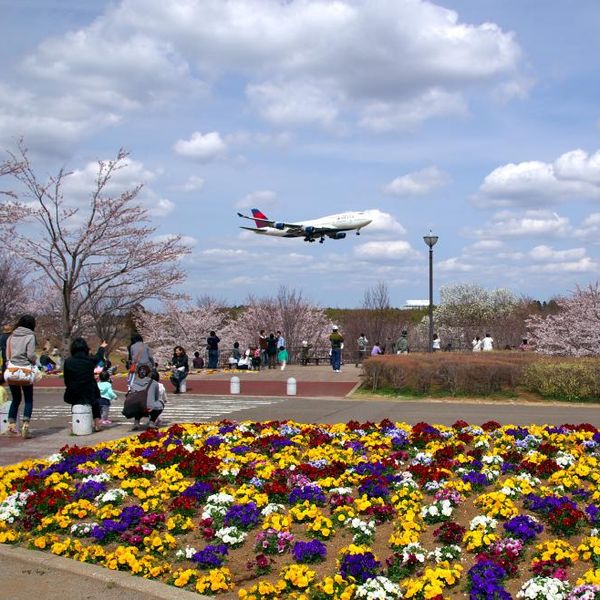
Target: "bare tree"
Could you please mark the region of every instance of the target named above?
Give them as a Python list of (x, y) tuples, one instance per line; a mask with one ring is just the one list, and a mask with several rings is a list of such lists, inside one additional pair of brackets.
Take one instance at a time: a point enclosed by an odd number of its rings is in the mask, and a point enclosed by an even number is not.
[(149, 224), (148, 211), (136, 199), (141, 189), (140, 185), (111, 196), (109, 186), (115, 174), (126, 165), (128, 154), (120, 149), (115, 159), (98, 162), (97, 176), (88, 200), (82, 204), (71, 199), (68, 203), (63, 195), (65, 182), (71, 174), (63, 169), (46, 181), (40, 181), (29, 160), (26, 149), (21, 143), (19, 157), (9, 152), (10, 164), (21, 165), (9, 173), (21, 184), (22, 190), (17, 200), (0, 205), (0, 223), (7, 220), (7, 214), (19, 214), (19, 223), (13, 232), (11, 242), (16, 253), (45, 275), (60, 295), (63, 347), (67, 347), (83, 319), (90, 314), (90, 309), (104, 303), (116, 312), (124, 311), (134, 305), (151, 298), (166, 299), (173, 298), (172, 287), (184, 280), (184, 275), (176, 261), (190, 250), (181, 244), (181, 235), (159, 240), (154, 236), (156, 229)]

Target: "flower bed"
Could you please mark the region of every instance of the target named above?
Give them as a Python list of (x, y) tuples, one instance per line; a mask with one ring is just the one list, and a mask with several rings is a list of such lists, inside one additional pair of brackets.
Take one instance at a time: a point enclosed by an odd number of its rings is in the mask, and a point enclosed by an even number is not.
[(460, 420), (451, 427), (384, 422), (311, 425), (290, 422), (255, 422), (182, 425), (92, 447), (64, 447), (57, 455), (0, 469), (0, 540), (127, 572), (198, 592), (247, 599), (304, 598), (308, 600), (351, 599), (480, 599), (529, 598), (549, 600), (600, 599), (600, 433), (590, 425), (501, 427), (493, 421), (477, 427)]

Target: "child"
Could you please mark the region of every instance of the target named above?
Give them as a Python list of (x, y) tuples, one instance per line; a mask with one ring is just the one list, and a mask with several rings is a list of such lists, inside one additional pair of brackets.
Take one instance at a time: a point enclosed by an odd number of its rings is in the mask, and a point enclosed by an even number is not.
[(109, 425), (112, 423), (109, 419), (109, 411), (112, 401), (116, 400), (118, 396), (117, 395), (112, 388), (112, 385), (110, 375), (106, 370), (99, 373), (99, 378), (98, 387), (100, 391), (101, 425)]
[(165, 386), (160, 382), (160, 376), (157, 370), (153, 370), (151, 374), (151, 379), (158, 383), (159, 393), (159, 402), (162, 402), (163, 406), (167, 404), (167, 394)]
[(260, 347), (258, 347), (253, 350), (252, 354), (251, 365), (253, 370), (255, 370), (260, 371), (261, 361), (261, 352)]
[(286, 365), (289, 358), (288, 352), (283, 345), (279, 347), (278, 358), (278, 362), (280, 363), (282, 372), (284, 370), (285, 370)]

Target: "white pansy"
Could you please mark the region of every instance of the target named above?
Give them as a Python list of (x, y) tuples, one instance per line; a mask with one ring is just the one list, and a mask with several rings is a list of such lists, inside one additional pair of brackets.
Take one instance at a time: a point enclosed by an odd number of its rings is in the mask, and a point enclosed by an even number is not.
[(87, 476), (86, 477), (82, 479), (82, 483), (93, 482), (100, 483), (108, 481), (111, 479), (110, 475), (107, 473), (98, 473), (100, 474), (95, 474)]
[(281, 504), (273, 503), (268, 503), (261, 511), (261, 515), (265, 517), (275, 513), (283, 513), (287, 510), (285, 506)]
[(26, 503), (28, 497), (34, 493), (29, 490), (22, 492), (16, 492), (6, 498), (0, 505), (0, 521), (12, 523), (21, 515), (22, 510)]
[(518, 598), (525, 598), (531, 600), (566, 600), (570, 589), (569, 583), (553, 577), (548, 577), (536, 576), (525, 582), (516, 596)]
[(121, 500), (128, 496), (128, 492), (124, 490), (120, 489), (114, 489), (106, 492), (102, 495), (96, 498), (97, 501), (102, 504), (113, 503)]
[(83, 522), (81, 523), (76, 523), (71, 526), (70, 531), (71, 534), (77, 537), (84, 537), (89, 536), (93, 529), (99, 525), (94, 522), (87, 523)]
[(197, 550), (197, 549), (191, 546), (186, 546), (185, 548), (177, 550), (175, 554), (176, 558), (181, 559), (191, 559), (194, 554), (196, 554)]
[(220, 529), (215, 532), (215, 537), (225, 544), (232, 546), (236, 546), (244, 542), (248, 534), (234, 526), (229, 527), (225, 527)]
[(364, 600), (397, 600), (403, 598), (403, 594), (400, 587), (395, 583), (383, 576), (378, 576), (368, 580), (364, 583), (356, 587), (353, 598)]
[(150, 463), (146, 463), (141, 466), (142, 470), (149, 472), (154, 472), (157, 468), (154, 464)]

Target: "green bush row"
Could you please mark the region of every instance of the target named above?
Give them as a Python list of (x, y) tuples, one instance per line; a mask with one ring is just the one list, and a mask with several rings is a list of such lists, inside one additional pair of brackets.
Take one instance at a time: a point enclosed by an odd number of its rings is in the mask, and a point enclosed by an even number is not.
[(412, 354), (401, 356), (393, 355), (369, 359), (363, 363), (364, 371), (363, 388), (375, 391), (391, 390), (401, 393), (460, 396), (470, 395), (485, 396), (505, 392), (528, 391), (546, 398), (574, 401), (600, 400), (600, 359), (571, 359), (542, 357), (534, 353), (495, 352), (490, 354), (482, 353), (477, 355), (456, 353)]

